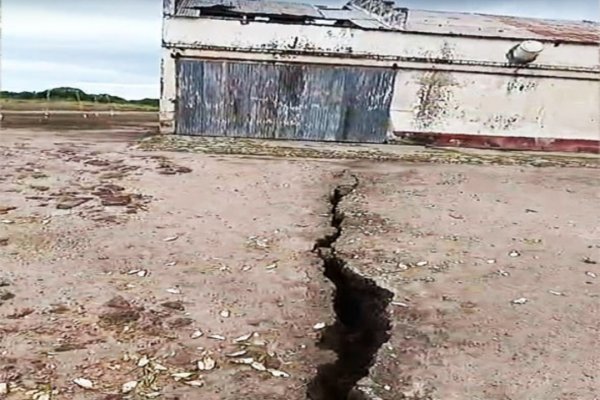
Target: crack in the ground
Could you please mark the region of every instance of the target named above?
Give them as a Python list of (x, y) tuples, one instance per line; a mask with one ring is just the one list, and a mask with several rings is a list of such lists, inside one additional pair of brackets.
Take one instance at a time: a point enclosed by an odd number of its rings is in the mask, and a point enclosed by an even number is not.
[(314, 249), (323, 262), (324, 274), (335, 286), (333, 302), (336, 319), (335, 323), (324, 330), (320, 342), (320, 347), (334, 351), (337, 355), (337, 360), (333, 363), (318, 366), (317, 376), (309, 383), (307, 395), (310, 400), (365, 400), (363, 395), (356, 389), (357, 383), (368, 375), (380, 347), (389, 340), (391, 324), (387, 311), (387, 307), (393, 298), (393, 294), (387, 290), (380, 287), (373, 281), (349, 269), (344, 259), (337, 255), (334, 244), (342, 236), (344, 215), (340, 210), (340, 202), (359, 186), (359, 179), (351, 174), (351, 183), (342, 183), (335, 188), (330, 198), (331, 210), (331, 225), (334, 229), (333, 233), (317, 240)]

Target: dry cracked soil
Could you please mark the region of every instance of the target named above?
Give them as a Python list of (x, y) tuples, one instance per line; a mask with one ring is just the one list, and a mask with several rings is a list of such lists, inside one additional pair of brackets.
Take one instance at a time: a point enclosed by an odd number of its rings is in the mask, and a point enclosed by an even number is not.
[(600, 394), (600, 247), (598, 221), (598, 159), (557, 158), (541, 165), (536, 154), (501, 154), (503, 166), (489, 161), (488, 153), (447, 156), (416, 150), (397, 150), (387, 158), (371, 149), (362, 153), (376, 156), (353, 157), (362, 149), (313, 144), (309, 148), (253, 153), (259, 146), (218, 151), (188, 139), (174, 147), (173, 140), (145, 139), (134, 128), (97, 131), (60, 131), (19, 128), (0, 132), (0, 399), (266, 399), (357, 400), (376, 399), (595, 400)]

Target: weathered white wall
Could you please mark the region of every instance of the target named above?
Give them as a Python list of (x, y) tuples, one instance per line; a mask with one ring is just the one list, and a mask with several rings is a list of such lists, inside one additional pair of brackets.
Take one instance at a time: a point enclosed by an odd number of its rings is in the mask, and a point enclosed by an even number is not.
[(162, 52), (161, 69), (161, 92), (159, 117), (160, 121), (160, 131), (163, 133), (170, 134), (174, 133), (175, 106), (176, 96), (176, 63), (169, 49), (163, 48)]
[[(369, 31), (349, 28), (255, 22), (243, 24), (239, 21), (214, 19), (166, 18), (164, 29), (164, 40), (169, 47), (190, 47), (219, 48), (223, 50), (280, 52), (289, 51), (299, 51), (310, 54), (334, 54), (373, 57), (436, 59), (450, 60), (456, 63), (485, 63), (506, 65), (506, 54), (520, 40), (494, 39), (392, 32), (386, 31)], [(598, 68), (598, 46), (588, 45), (564, 44), (556, 47), (550, 42), (535, 63), (550, 68)]]
[(392, 129), (397, 132), (422, 132), (524, 137), (600, 140), (600, 82), (568, 79), (529, 77), (519, 77), (438, 71), (399, 71), (396, 78), (394, 96), (391, 107)]
[(396, 132), (418, 132), (600, 140), (600, 84), (598, 46), (589, 45), (563, 44), (557, 47), (549, 43), (533, 66), (517, 68), (506, 63), (505, 53), (519, 41), (377, 31), (305, 25), (284, 25), (255, 22), (247, 24), (229, 20), (167, 18), (164, 25), (163, 80), (163, 95), (161, 101), (161, 120), (164, 132), (172, 132), (176, 95), (175, 56), (242, 60), (359, 65), (398, 69), (394, 97), (391, 108), (391, 127)]

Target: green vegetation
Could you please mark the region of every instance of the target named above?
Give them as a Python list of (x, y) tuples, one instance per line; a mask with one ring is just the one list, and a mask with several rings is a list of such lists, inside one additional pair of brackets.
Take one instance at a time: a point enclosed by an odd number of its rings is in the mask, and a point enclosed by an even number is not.
[(127, 100), (123, 98), (106, 94), (89, 94), (80, 89), (74, 88), (62, 87), (36, 92), (20, 92), (0, 91), (0, 106), (5, 109), (10, 110), (38, 110), (42, 109), (57, 110), (107, 110), (111, 109), (121, 111), (158, 111), (159, 100), (147, 98), (139, 100)]

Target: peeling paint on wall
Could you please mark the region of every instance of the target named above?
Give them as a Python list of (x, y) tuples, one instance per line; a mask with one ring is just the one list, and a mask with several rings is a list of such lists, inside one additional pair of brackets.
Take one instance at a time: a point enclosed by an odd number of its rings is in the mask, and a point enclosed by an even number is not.
[(518, 92), (526, 92), (531, 90), (535, 90), (537, 86), (537, 81), (530, 79), (515, 77), (507, 82), (506, 88), (507, 94)]
[(420, 128), (430, 128), (439, 123), (447, 113), (453, 99), (452, 87), (457, 84), (453, 78), (451, 73), (440, 71), (425, 72), (419, 80), (419, 89), (417, 93), (418, 102), (416, 108), (416, 117), (415, 124)]
[[(507, 49), (515, 45), (515, 41), (496, 39), (483, 40), (478, 38), (448, 37), (407, 33), (400, 34), (386, 31), (356, 29), (342, 26), (322, 26), (250, 22), (243, 24), (236, 20), (219, 19), (172, 18), (165, 20), (164, 43), (166, 47), (210, 50), (288, 54), (293, 51), (295, 55), (303, 55), (332, 56), (348, 58), (426, 62), (437, 60), (442, 63), (457, 65), (490, 66), (515, 69), (507, 63), (505, 56)], [(538, 64), (526, 66), (514, 72), (519, 74), (535, 70), (552, 71), (553, 76), (559, 71), (594, 73), (598, 71), (598, 57), (597, 48), (572, 45), (546, 49)], [(297, 36), (299, 41), (305, 39), (315, 46), (314, 50), (289, 49), (287, 45), (292, 44)], [(279, 43), (278, 47), (263, 48), (262, 46), (271, 43)], [(452, 49), (452, 60), (443, 59), (449, 56), (448, 49)], [(352, 48), (352, 55), (345, 52), (348, 47)], [(446, 46), (445, 54), (440, 54)]]
[(544, 123), (545, 111), (544, 107), (540, 107), (536, 116), (536, 122), (539, 128), (540, 129), (544, 129)]
[(441, 58), (443, 60), (449, 61), (457, 58), (455, 52), (455, 46), (452, 45), (448, 42), (446, 41), (445, 40), (440, 52)]
[(456, 52), (456, 46), (445, 40), (439, 49), (433, 50), (428, 50), (420, 52), (419, 56), (427, 60), (442, 62), (442, 61), (449, 62), (453, 61), (458, 59)]
[(508, 130), (514, 127), (515, 124), (521, 120), (521, 116), (517, 115), (493, 115), (484, 122), (484, 126), (492, 130)]

